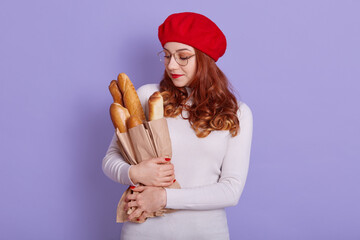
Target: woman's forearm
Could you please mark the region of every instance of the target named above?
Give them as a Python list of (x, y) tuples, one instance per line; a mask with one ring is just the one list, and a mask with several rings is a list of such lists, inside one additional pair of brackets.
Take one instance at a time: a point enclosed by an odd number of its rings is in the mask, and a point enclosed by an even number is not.
[(126, 185), (136, 186), (140, 184), (151, 186), (165, 187), (170, 186), (173, 182), (175, 178), (174, 171), (174, 167), (169, 158), (155, 158), (144, 161), (136, 165), (131, 165), (126, 162), (120, 153), (120, 150), (117, 144), (117, 137), (115, 133), (114, 135), (107, 152), (102, 162), (103, 172), (111, 179), (116, 182)]
[(129, 171), (131, 167), (131, 165), (126, 162), (120, 153), (119, 148), (117, 144), (117, 138), (116, 134), (114, 134), (106, 154), (102, 161), (102, 167), (104, 174), (114, 181), (125, 185), (130, 185), (134, 186), (136, 185), (132, 180), (129, 175)]

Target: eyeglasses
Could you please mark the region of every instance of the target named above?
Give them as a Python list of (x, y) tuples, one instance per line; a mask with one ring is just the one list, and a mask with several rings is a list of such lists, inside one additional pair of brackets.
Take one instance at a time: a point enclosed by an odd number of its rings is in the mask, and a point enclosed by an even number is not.
[(181, 66), (185, 66), (188, 64), (188, 60), (192, 57), (196, 55), (195, 54), (188, 56), (190, 55), (181, 52), (177, 52), (173, 54), (169, 54), (167, 51), (163, 50), (157, 54), (159, 57), (161, 62), (164, 62), (165, 65), (168, 65), (171, 59), (172, 55), (174, 55), (175, 61)]

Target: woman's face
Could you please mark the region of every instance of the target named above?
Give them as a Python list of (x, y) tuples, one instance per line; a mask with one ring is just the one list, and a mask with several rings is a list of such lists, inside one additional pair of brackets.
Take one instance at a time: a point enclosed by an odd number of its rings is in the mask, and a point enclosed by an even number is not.
[[(165, 64), (166, 71), (168, 75), (171, 79), (173, 83), (176, 87), (182, 87), (189, 86), (192, 80), (195, 75), (196, 69), (196, 55), (192, 56), (196, 53), (194, 48), (188, 45), (176, 42), (167, 42), (164, 46), (164, 51), (169, 58), (172, 53), (172, 55), (168, 64)], [(174, 58), (175, 54), (180, 58), (185, 60), (187, 57), (193, 56), (187, 60), (188, 61), (186, 66), (182, 66), (177, 63)]]

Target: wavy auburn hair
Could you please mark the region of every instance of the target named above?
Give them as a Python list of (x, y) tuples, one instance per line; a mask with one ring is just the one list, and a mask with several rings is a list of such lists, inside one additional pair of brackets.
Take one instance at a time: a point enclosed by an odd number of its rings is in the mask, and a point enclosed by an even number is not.
[[(197, 137), (202, 138), (207, 137), (212, 131), (219, 130), (228, 130), (233, 137), (237, 135), (240, 129), (239, 122), (237, 115), (238, 107), (237, 100), (232, 91), (233, 88), (225, 75), (217, 66), (214, 60), (204, 53), (195, 48), (196, 60), (196, 73), (189, 86), (192, 90), (189, 96), (184, 86), (179, 88), (175, 86), (165, 70), (163, 78), (160, 83), (160, 91), (164, 100), (164, 113), (165, 117), (175, 117), (182, 113), (183, 108), (189, 112), (188, 118), (183, 118), (189, 120), (191, 126), (195, 131)], [(191, 106), (184, 104), (193, 96), (193, 103)]]

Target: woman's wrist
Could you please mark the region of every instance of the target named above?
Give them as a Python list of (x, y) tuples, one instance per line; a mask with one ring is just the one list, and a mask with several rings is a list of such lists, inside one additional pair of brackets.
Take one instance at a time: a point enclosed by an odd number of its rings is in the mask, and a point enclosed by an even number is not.
[(129, 176), (131, 181), (132, 181), (136, 186), (139, 182), (136, 176), (137, 176), (137, 166), (135, 165), (131, 165), (129, 171)]
[(163, 186), (162, 189), (162, 198), (160, 199), (164, 200), (162, 202), (162, 208), (165, 208), (167, 204), (167, 193), (165, 188)]

